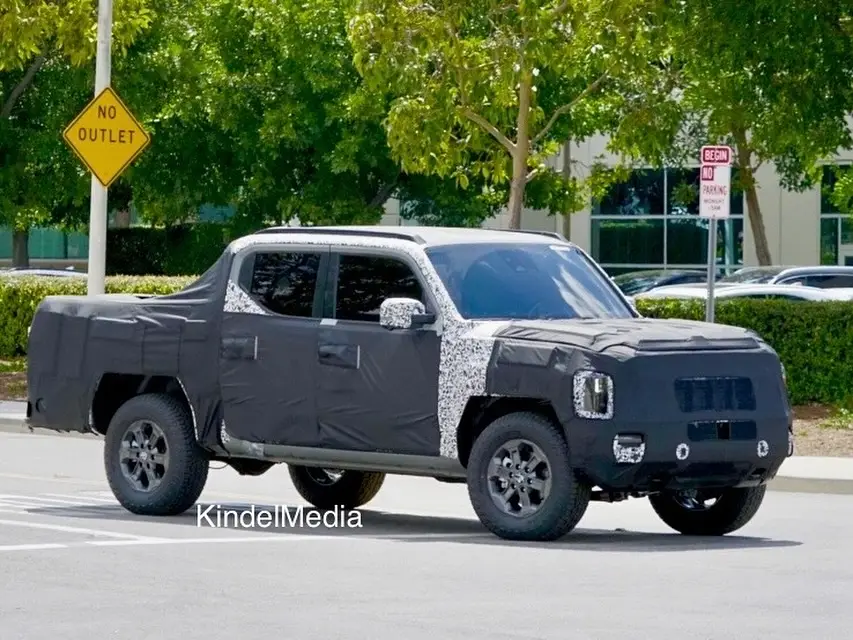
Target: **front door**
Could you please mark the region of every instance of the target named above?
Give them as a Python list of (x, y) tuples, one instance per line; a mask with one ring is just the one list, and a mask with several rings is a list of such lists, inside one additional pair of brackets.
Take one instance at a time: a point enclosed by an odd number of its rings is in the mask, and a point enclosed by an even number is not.
[(324, 283), (329, 251), (315, 247), (297, 248), (289, 246), (274, 248), (264, 246), (236, 256), (228, 289), (221, 333), (220, 382), (227, 433), (232, 437), (253, 442), (315, 447), (319, 441), (315, 400), (317, 349), (323, 296), (317, 283)]
[(323, 322), (320, 328), (317, 350), (318, 373), (317, 406), (322, 447), (352, 450), (434, 456), (439, 454), (440, 442), (437, 415), (440, 338), (432, 327), (408, 330), (388, 330), (379, 325), (379, 306), (388, 297), (404, 297), (422, 300), (429, 311), (438, 312), (415, 266), (404, 255), (370, 250), (341, 249), (330, 257)]

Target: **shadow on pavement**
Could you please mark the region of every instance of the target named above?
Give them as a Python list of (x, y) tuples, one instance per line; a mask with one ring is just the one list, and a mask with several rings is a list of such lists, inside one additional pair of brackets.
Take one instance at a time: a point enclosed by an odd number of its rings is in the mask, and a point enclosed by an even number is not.
[[(196, 527), (208, 534), (213, 530), (226, 530), (231, 534), (256, 533), (260, 535), (281, 534), (312, 535), (328, 537), (386, 539), (416, 543), (445, 542), (469, 544), (514, 546), (548, 549), (569, 549), (593, 551), (658, 552), (678, 552), (700, 550), (721, 550), (801, 546), (801, 542), (734, 535), (719, 537), (693, 537), (672, 533), (655, 533), (620, 530), (598, 530), (579, 527), (560, 540), (553, 542), (534, 543), (502, 540), (493, 535), (477, 520), (471, 519), (400, 514), (360, 509), (360, 527), (353, 526), (352, 512), (326, 511), (324, 522), (321, 513), (307, 506), (302, 507), (302, 519), (300, 523), (299, 506), (244, 504), (246, 503), (199, 503), (181, 516), (161, 517), (135, 516), (118, 505), (100, 505), (65, 507), (41, 507), (28, 509), (29, 513), (47, 516), (121, 522), (148, 522)], [(213, 526), (199, 515), (212, 506), (208, 514)], [(312, 512), (321, 514), (318, 526), (315, 516), (308, 516)], [(266, 523), (258, 516), (267, 512)]]

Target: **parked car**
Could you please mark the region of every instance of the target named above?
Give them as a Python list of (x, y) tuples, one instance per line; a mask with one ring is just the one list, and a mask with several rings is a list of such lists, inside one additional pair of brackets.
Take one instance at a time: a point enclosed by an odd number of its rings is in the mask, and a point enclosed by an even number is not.
[[(815, 287), (804, 286), (769, 284), (730, 284), (719, 289), (715, 289), (714, 295), (715, 299), (722, 300), (738, 298), (794, 300), (809, 301), (828, 301), (853, 300), (853, 289), (823, 289)], [(666, 286), (635, 295), (633, 300), (644, 299), (676, 298), (683, 299), (706, 299), (708, 294), (706, 286)]]
[(390, 473), (466, 484), (474, 512), (493, 535), (512, 540), (554, 540), (574, 529), (591, 502), (646, 498), (664, 523), (685, 535), (726, 535), (746, 525), (760, 508), (768, 483), (793, 451), (792, 417), (779, 355), (764, 340), (744, 328), (678, 320), (640, 318), (599, 265), (574, 244), (548, 235), (482, 229), (374, 227), (270, 228), (232, 242), (208, 271), (181, 292), (144, 299), (132, 295), (47, 296), (35, 311), (29, 344), (27, 420), (33, 427), (104, 435), (104, 473), (117, 500), (131, 513), (163, 516), (186, 512), (202, 494), (212, 461), (225, 462), (242, 475), (259, 476), (278, 463), (287, 463), (295, 488), (306, 501), (319, 509), (354, 510), (373, 499)]
[(641, 270), (618, 275), (613, 278), (614, 283), (620, 288), (625, 295), (629, 296), (661, 286), (696, 283), (703, 283), (707, 281), (707, 276), (706, 272), (695, 270)]
[(730, 275), (719, 280), (720, 284), (736, 283), (743, 284), (773, 284), (802, 285), (824, 289), (833, 288), (853, 288), (853, 266), (825, 265), (823, 266), (797, 267), (776, 266), (772, 267), (748, 267), (741, 269)]

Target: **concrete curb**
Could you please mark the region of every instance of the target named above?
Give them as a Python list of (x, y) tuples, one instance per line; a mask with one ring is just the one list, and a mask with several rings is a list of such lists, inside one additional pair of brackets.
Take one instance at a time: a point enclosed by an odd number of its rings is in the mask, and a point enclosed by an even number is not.
[[(780, 474), (768, 484), (768, 490), (776, 492), (847, 495), (853, 495), (853, 478), (808, 477), (785, 475), (785, 466), (784, 463)], [(0, 414), (0, 433), (69, 437), (88, 439), (100, 439), (97, 435), (75, 432), (63, 433), (45, 429), (30, 428), (23, 419), (7, 415)]]

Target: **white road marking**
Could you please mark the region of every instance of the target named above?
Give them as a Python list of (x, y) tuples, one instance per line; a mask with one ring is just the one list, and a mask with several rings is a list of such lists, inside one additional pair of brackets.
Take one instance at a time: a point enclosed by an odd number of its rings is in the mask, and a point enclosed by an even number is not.
[(68, 498), (76, 500), (82, 499), (99, 502), (113, 504), (118, 504), (117, 500), (113, 497), (109, 498), (91, 495), (88, 494), (84, 496), (80, 495), (60, 494), (52, 493), (45, 493), (40, 495), (62, 498)]
[(61, 549), (77, 549), (91, 547), (129, 547), (179, 545), (190, 545), (246, 543), (311, 541), (344, 541), (348, 542), (359, 541), (376, 542), (381, 540), (402, 542), (408, 539), (416, 539), (433, 538), (437, 540), (479, 537), (485, 534), (468, 533), (460, 534), (407, 534), (355, 535), (291, 534), (284, 533), (276, 535), (262, 535), (238, 537), (174, 538), (144, 538), (129, 540), (86, 541), (60, 544), (0, 545), (0, 552), (31, 551)]
[(90, 480), (67, 477), (52, 477), (36, 476), (24, 474), (6, 473), (0, 473), (0, 478), (3, 478), (41, 482), (52, 482), (64, 484), (70, 484), (85, 485), (101, 487), (105, 484), (103, 481)]
[(50, 524), (29, 522), (18, 520), (8, 520), (4, 519), (0, 521), (0, 525), (13, 526), (17, 526), (27, 528), (39, 529), (70, 533), (77, 533), (87, 535), (133, 540), (158, 540), (164, 538), (156, 538), (148, 536), (144, 536), (93, 529)]
[(20, 545), (0, 545), (0, 552), (9, 551), (32, 551), (37, 550), (60, 549), (68, 548), (66, 544), (22, 544)]
[(96, 506), (89, 502), (82, 501), (78, 498), (74, 500), (69, 500), (64, 497), (61, 499), (53, 497), (38, 497), (41, 496), (51, 496), (54, 494), (39, 494), (39, 496), (28, 496), (7, 494), (5, 495), (0, 495), (0, 500), (10, 499), (15, 500), (32, 501), (50, 504), (86, 506)]

